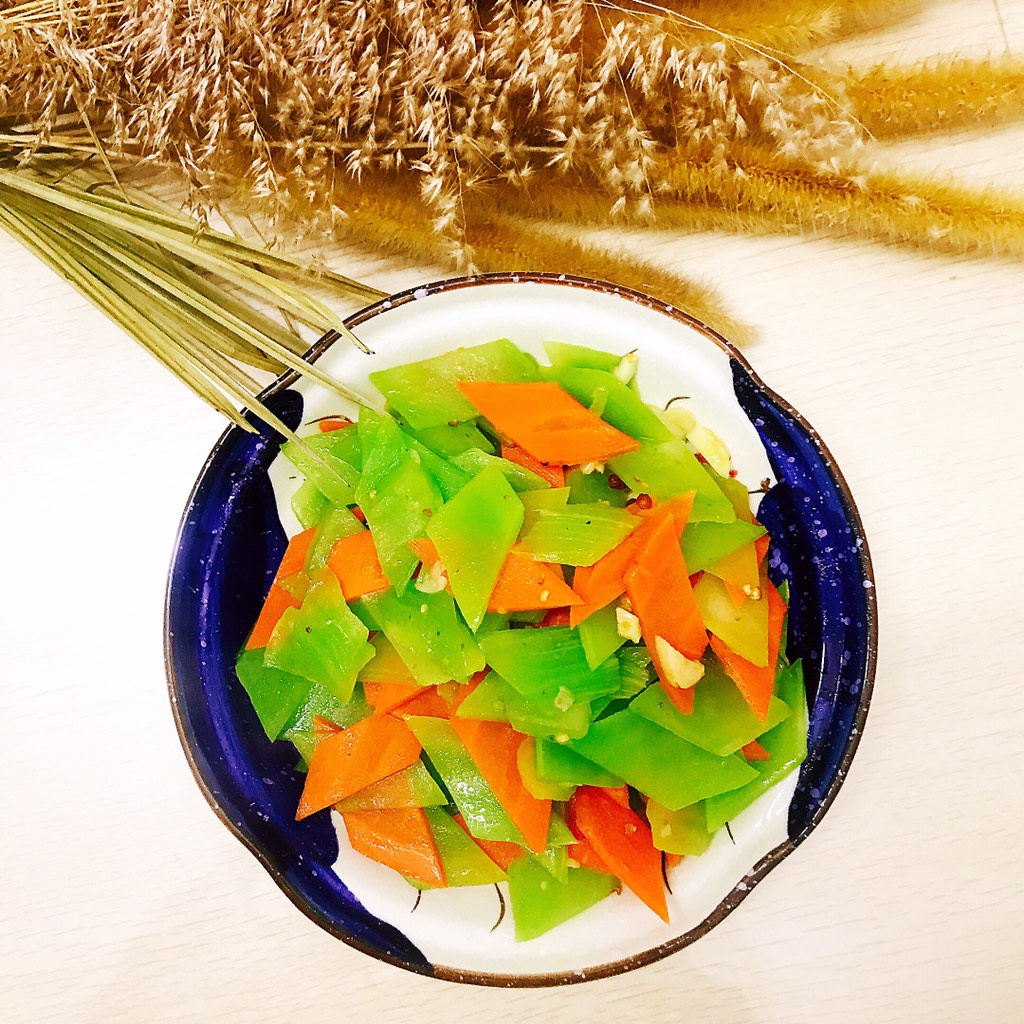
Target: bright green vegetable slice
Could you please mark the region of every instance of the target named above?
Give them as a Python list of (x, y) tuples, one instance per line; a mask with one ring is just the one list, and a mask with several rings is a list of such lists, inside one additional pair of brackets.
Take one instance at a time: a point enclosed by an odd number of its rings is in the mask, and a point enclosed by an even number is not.
[(561, 508), (541, 508), (531, 512), (530, 522), (524, 532), (520, 542), (521, 547), (540, 560), (578, 566), (591, 565), (615, 547), (638, 526), (640, 520), (630, 512), (598, 503), (569, 504)]
[(515, 491), (520, 492), (550, 489), (550, 483), (524, 467), (503, 458), (477, 450), (468, 450), (452, 458), (452, 462), (463, 471), (474, 476), (489, 468), (495, 469), (503, 475)]
[(419, 560), (408, 546), (409, 541), (423, 536), (430, 517), (442, 503), (442, 496), (433, 478), (424, 466), (422, 456), (413, 449), (411, 441), (391, 418), (364, 408), (360, 413), (358, 429), (362, 445), (363, 473), (354, 496), (360, 506), (372, 534), (380, 563), (387, 580), (400, 592), (404, 590)]
[(365, 527), (350, 509), (345, 506), (332, 506), (321, 518), (306, 556), (305, 568), (308, 575), (313, 576), (325, 565), (333, 547), (338, 539), (363, 531)]
[(688, 525), (682, 536), (681, 545), (685, 562), (690, 574), (706, 569), (720, 559), (744, 546), (765, 533), (764, 528), (759, 524), (738, 519), (728, 523), (706, 522), (695, 522)]
[(299, 487), (291, 499), (291, 508), (300, 524), (305, 529), (315, 526), (330, 509), (335, 507), (331, 502), (316, 486), (311, 480), (305, 480)]
[(567, 706), (557, 706), (550, 694), (531, 699), (521, 694), (495, 672), (491, 672), (461, 704), (457, 713), (459, 717), (491, 721), (509, 722), (516, 731), (535, 737), (554, 737), (577, 738), (586, 734), (593, 716), (592, 707), (589, 701), (575, 701)]
[(473, 422), (445, 423), (445, 424), (416, 431), (411, 431), (420, 442), (432, 451), (445, 458), (449, 458), (469, 450), (476, 449), (492, 455), (496, 449), (493, 443)]
[(592, 724), (586, 736), (568, 742), (572, 749), (617, 775), (630, 785), (674, 810), (710, 796), (737, 788), (756, 778), (757, 773), (741, 756), (717, 757), (626, 708)]
[(737, 517), (732, 504), (684, 442), (678, 439), (657, 444), (646, 443), (638, 450), (610, 459), (607, 465), (635, 492), (646, 493), (659, 502), (694, 490), (696, 494), (689, 521), (730, 522)]
[(305, 697), (281, 731), (280, 738), (291, 742), (297, 749), (304, 761), (308, 762), (315, 744), (314, 717), (322, 717), (343, 728), (369, 716), (374, 711), (366, 700), (361, 686), (357, 682), (350, 700), (343, 702), (319, 684), (312, 683)]
[(530, 490), (520, 492), (520, 498), (529, 517), (534, 510), (543, 508), (554, 509), (564, 507), (570, 498), (570, 488), (567, 487)]
[[(424, 813), (435, 840), (449, 886), (454, 887), (492, 884), (506, 879), (506, 873), (479, 847), (445, 809), (425, 806)], [(421, 883), (412, 883), (418, 888), (423, 888)]]
[[(335, 809), (343, 813), (350, 811), (445, 806), (449, 799), (420, 760), (415, 764), (355, 793), (334, 805)], [(402, 793), (401, 799), (394, 798), (397, 791)]]
[(628, 489), (620, 487), (611, 487), (609, 480), (609, 474), (605, 472), (595, 472), (585, 473), (578, 467), (568, 471), (565, 478), (570, 491), (570, 501), (575, 504), (592, 503), (606, 503), (616, 508), (623, 508), (630, 500), (630, 493)]
[(424, 593), (411, 589), (400, 595), (392, 589), (358, 599), (353, 605), (367, 610), (376, 627), (383, 632), (416, 681), (423, 686), (438, 685), (451, 680), (466, 683), (470, 676), (485, 667), (484, 657), (470, 631), (458, 613), (452, 596), (446, 592)]
[(563, 709), (575, 703), (613, 696), (620, 686), (617, 660), (609, 658), (595, 669), (590, 669), (578, 631), (565, 626), (536, 629), (516, 629), (492, 633), (480, 639), (480, 645), (488, 664), (520, 693), (534, 701), (544, 696)]
[(474, 630), (479, 626), (487, 609), (488, 601), (506, 558), (519, 532), (524, 516), (523, 505), (499, 469), (488, 467), (475, 477), (431, 518), (425, 532), (437, 548), (456, 601), (468, 625)]
[(537, 739), (535, 749), (537, 775), (542, 779), (553, 782), (573, 786), (586, 785), (615, 788), (624, 784), (620, 778), (576, 752), (564, 743), (545, 739)]
[(569, 868), (564, 882), (560, 882), (534, 857), (522, 857), (510, 864), (508, 871), (510, 902), (513, 916), (516, 941), (524, 941), (537, 937), (577, 915), (605, 898), (619, 886), (614, 876), (583, 867)]
[(717, 756), (726, 756), (736, 751), (782, 721), (790, 712), (788, 706), (777, 697), (772, 697), (766, 722), (761, 721), (714, 657), (705, 660), (705, 675), (694, 687), (694, 704), (692, 713), (684, 714), (677, 709), (660, 685), (651, 685), (631, 703), (632, 710)]
[(602, 392), (603, 409), (599, 413), (605, 421), (624, 433), (637, 439), (659, 442), (672, 440), (674, 435), (654, 410), (644, 403), (635, 392), (610, 372), (603, 370), (574, 366), (551, 369), (544, 374), (558, 383), (584, 406), (591, 407), (598, 390)]
[(309, 437), (300, 442), (288, 441), (281, 445), (281, 453), (328, 499), (336, 505), (345, 505), (351, 503), (359, 476), (358, 470), (334, 455), (322, 445), (316, 444), (320, 437)]
[(371, 373), (370, 380), (414, 430), (441, 426), (448, 423), (475, 419), (478, 413), (456, 387), (456, 381), (537, 381), (540, 376), (536, 360), (504, 338), (477, 346), (457, 349), (439, 356)]
[(447, 720), (420, 716), (410, 716), (404, 720), (422, 745), (425, 752), (466, 823), (470, 834), (482, 839), (490, 839), (525, 844), (525, 840), (502, 806)]
[(708, 830), (713, 832), (752, 803), (764, 792), (798, 767), (806, 759), (808, 720), (806, 691), (800, 662), (795, 662), (782, 671), (777, 682), (779, 696), (792, 711), (787, 718), (759, 738), (759, 742), (771, 755), (770, 760), (752, 763), (758, 777), (741, 788), (709, 798), (705, 806)]
[(236, 664), (236, 673), (247, 693), (268, 738), (276, 740), (301, 702), (307, 697), (311, 684), (310, 680), (265, 665), (263, 648), (242, 651)]
[(613, 602), (589, 616), (577, 627), (588, 665), (594, 670), (624, 645), (626, 639), (618, 633), (616, 606)]
[(369, 661), (374, 651), (368, 640), (368, 630), (347, 606), (337, 579), (330, 571), (324, 571), (307, 591), (300, 608), (287, 608), (276, 626), (265, 649), (264, 660), (267, 665), (319, 683), (343, 702), (351, 697), (359, 669)]
[(616, 353), (599, 350), (591, 347), (556, 341), (544, 341), (543, 346), (552, 368), (559, 369), (569, 366), (610, 371), (615, 369), (621, 361), (621, 356)]
[(683, 855), (699, 855), (705, 852), (712, 842), (713, 834), (707, 828), (704, 803), (700, 802), (673, 811), (650, 799), (647, 805), (647, 815), (655, 848), (668, 852)]
[(749, 599), (737, 608), (721, 580), (706, 572), (692, 589), (706, 628), (718, 637), (734, 652), (757, 666), (766, 667), (768, 660), (768, 599), (762, 598), (757, 600)]
[(655, 677), (651, 656), (645, 646), (631, 644), (617, 651), (620, 676), (620, 688), (616, 696), (624, 698), (630, 698), (641, 692)]

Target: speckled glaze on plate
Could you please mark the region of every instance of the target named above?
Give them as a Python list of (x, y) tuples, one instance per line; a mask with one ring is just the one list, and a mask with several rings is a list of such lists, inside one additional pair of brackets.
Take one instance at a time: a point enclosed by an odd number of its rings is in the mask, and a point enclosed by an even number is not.
[[(638, 348), (643, 397), (659, 404), (683, 390), (696, 414), (726, 440), (741, 478), (752, 485), (766, 477), (773, 482), (757, 513), (774, 540), (768, 572), (792, 587), (787, 650), (804, 661), (810, 709), (809, 755), (802, 768), (731, 822), (735, 845), (721, 834), (703, 857), (686, 858), (672, 876), (671, 925), (661, 924), (626, 891), (538, 940), (515, 944), (509, 917), (492, 933), (499, 907), (493, 889), (429, 892), (413, 914), (413, 890), (391, 873), (352, 853), (325, 813), (295, 823), (293, 814), (302, 785), (290, 744), (268, 742), (233, 671), (234, 659), (252, 625), (291, 531), (287, 501), (294, 474), (274, 464), (280, 440), (229, 428), (215, 445), (184, 512), (170, 575), (166, 608), (166, 660), (172, 705), (181, 740), (197, 781), (218, 816), (259, 859), (289, 898), (317, 924), (355, 948), (405, 969), (450, 980), (497, 986), (561, 985), (620, 973), (667, 956), (708, 932), (817, 826), (840, 787), (859, 740), (871, 693), (877, 640), (874, 583), (862, 526), (847, 486), (820, 438), (792, 408), (764, 385), (733, 346), (687, 314), (643, 295), (606, 284), (560, 276), (515, 274), (451, 280), (404, 292), (366, 308), (347, 321), (376, 352), (368, 358), (327, 335), (310, 353), (330, 372), (369, 395), (366, 378), (372, 369), (503, 336), (539, 354), (542, 339), (577, 342), (618, 352)], [(263, 399), (293, 427), (329, 412), (346, 411), (344, 403), (317, 386), (288, 374), (268, 389)]]

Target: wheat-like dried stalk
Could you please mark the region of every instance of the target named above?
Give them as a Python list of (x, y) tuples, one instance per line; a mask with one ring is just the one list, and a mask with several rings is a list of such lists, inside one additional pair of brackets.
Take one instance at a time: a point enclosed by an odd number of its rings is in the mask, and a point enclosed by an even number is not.
[[(276, 240), (328, 230), (374, 248), (459, 270), (551, 269), (614, 279), (687, 305), (730, 334), (737, 331), (711, 293), (669, 269), (580, 240), (570, 224), (642, 223), (674, 228), (846, 234), (958, 252), (1023, 254), (1024, 230), (1019, 204), (999, 196), (865, 170), (867, 142), (1020, 118), (1023, 64), (1011, 59), (854, 71), (801, 62), (799, 51), (908, 18), (927, 1), (880, 0), (550, 0), (325, 0), (74, 0), (0, 1), (0, 166), (28, 165), (49, 153), (158, 165), (183, 173), (193, 211), (236, 207)], [(190, 256), (198, 270), (210, 271), (203, 252)]]

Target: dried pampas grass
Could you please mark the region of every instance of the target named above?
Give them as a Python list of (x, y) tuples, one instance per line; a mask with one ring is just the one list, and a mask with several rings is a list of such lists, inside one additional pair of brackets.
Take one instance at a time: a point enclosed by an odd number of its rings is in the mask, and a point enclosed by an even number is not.
[(460, 270), (521, 269), (572, 271), (638, 285), (737, 331), (712, 294), (676, 272), (582, 243), (566, 225), (642, 222), (687, 230), (799, 231), (850, 235), (947, 251), (1022, 255), (1024, 242), (1020, 205), (997, 195), (871, 172), (870, 155), (878, 141), (1016, 119), (1024, 112), (1024, 63), (1010, 58), (969, 62), (938, 58), (916, 68), (840, 68), (800, 62), (800, 52), (908, 18), (925, 4), (879, 0), (660, 0), (309, 0), (36, 0), (15, 4), (0, 1), (0, 159), (12, 165), (45, 151), (155, 164), (183, 173), (194, 210), (235, 207), (259, 220), (271, 238), (323, 230), (363, 245)]

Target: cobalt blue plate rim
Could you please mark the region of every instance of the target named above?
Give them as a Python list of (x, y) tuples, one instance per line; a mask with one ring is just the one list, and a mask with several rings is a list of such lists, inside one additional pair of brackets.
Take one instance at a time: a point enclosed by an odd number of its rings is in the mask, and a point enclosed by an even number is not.
[[(769, 569), (774, 581), (795, 583), (788, 642), (791, 655), (805, 659), (811, 708), (809, 755), (800, 772), (789, 815), (789, 838), (763, 857), (700, 924), (672, 940), (629, 957), (580, 971), (541, 974), (487, 973), (433, 964), (395, 927), (368, 914), (331, 869), (337, 848), (332, 828), (311, 818), (297, 824), (285, 810), (296, 805), (298, 778), (273, 745), (240, 735), (239, 721), (251, 714), (234, 673), (233, 659), (256, 612), (251, 608), (239, 611), (249, 590), (264, 594), (285, 544), (266, 473), (281, 437), (267, 428), (263, 437), (230, 426), (218, 440), (200, 472), (182, 517), (168, 581), (165, 611), (165, 661), (174, 720), (192, 773), (214, 812), (259, 861), (294, 904), (326, 931), (370, 956), (414, 972), (453, 981), (501, 987), (535, 987), (568, 984), (614, 975), (657, 961), (700, 938), (732, 912), (762, 878), (813, 831), (837, 795), (857, 749), (871, 699), (877, 650), (877, 605), (871, 561), (861, 519), (846, 481), (821, 438), (801, 415), (763, 383), (742, 354), (722, 336), (683, 311), (630, 289), (568, 275), (506, 273), (445, 280), (398, 293), (354, 313), (345, 323), (352, 329), (384, 310), (443, 291), (494, 284), (544, 283), (611, 293), (686, 323), (729, 354), (736, 397), (760, 436), (778, 482), (762, 500), (759, 515), (776, 540)], [(302, 413), (302, 396), (291, 388), (298, 376), (288, 372), (260, 395), (286, 423), (297, 425)], [(306, 357), (316, 360), (339, 336), (331, 331), (312, 347)], [(243, 558), (236, 546), (241, 525), (253, 532)], [(798, 534), (792, 527), (794, 515), (807, 528)], [(251, 539), (263, 536), (263, 548), (254, 548)]]

